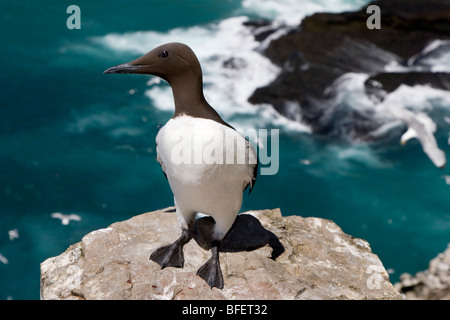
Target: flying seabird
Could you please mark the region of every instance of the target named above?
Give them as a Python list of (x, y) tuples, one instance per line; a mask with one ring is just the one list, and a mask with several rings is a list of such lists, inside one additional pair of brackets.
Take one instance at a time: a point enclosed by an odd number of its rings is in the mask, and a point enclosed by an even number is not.
[(71, 220), (77, 221), (81, 221), (81, 217), (79, 215), (73, 214), (65, 214), (58, 212), (54, 212), (56, 213), (52, 213), (51, 216), (52, 218), (61, 219), (61, 223), (64, 225), (68, 225), (69, 224)]
[(9, 262), (7, 258), (5, 257), (0, 253), (0, 262), (2, 262), (4, 264), (8, 264)]
[(400, 143), (404, 146), (408, 140), (415, 138), (419, 141), (425, 153), (437, 168), (445, 168), (446, 164), (446, 158), (445, 154), (438, 146), (436, 139), (433, 134), (436, 130), (436, 125), (429, 116), (423, 113), (414, 114), (413, 112), (406, 109), (397, 108), (393, 114), (407, 125), (407, 131), (401, 136)]
[(10, 241), (12, 241), (17, 238), (19, 238), (19, 236), (18, 229), (11, 229), (13, 230), (9, 230), (8, 233)]
[[(183, 246), (192, 239), (194, 223), (197, 213), (211, 216), (215, 222), (212, 230), (211, 245), (212, 256), (196, 273), (206, 281), (209, 286), (222, 289), (224, 285), (219, 259), (220, 243), (233, 224), (241, 207), (244, 190), (248, 187), (250, 193), (256, 180), (257, 168), (257, 153), (248, 141), (221, 118), (217, 112), (209, 105), (203, 94), (202, 70), (196, 55), (187, 45), (180, 43), (168, 43), (157, 47), (136, 60), (107, 69), (104, 73), (133, 73), (154, 75), (166, 80), (172, 87), (175, 109), (173, 117), (161, 128), (156, 137), (157, 160), (160, 164), (173, 193), (177, 217), (182, 230), (181, 235), (174, 243), (157, 249), (151, 254), (150, 259), (158, 263), (161, 267), (184, 267)], [(241, 155), (245, 155), (243, 162)]]

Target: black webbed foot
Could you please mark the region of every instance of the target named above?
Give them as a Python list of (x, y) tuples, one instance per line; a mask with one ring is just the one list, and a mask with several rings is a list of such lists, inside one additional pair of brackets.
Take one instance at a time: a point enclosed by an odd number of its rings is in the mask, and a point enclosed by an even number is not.
[(248, 214), (242, 214), (237, 216), (236, 220), (224, 238), (219, 242), (213, 240), (213, 233), (215, 222), (212, 217), (204, 217), (196, 220), (193, 229), (192, 234), (195, 240), (203, 249), (207, 250), (211, 249), (213, 256), (198, 270), (197, 275), (201, 276), (211, 287), (223, 288), (223, 278), (220, 267), (219, 260), (219, 252), (228, 252), (251, 251), (262, 247), (268, 244), (272, 249), (272, 253), (270, 258), (274, 260), (283, 253), (285, 249), (276, 235), (270, 231), (264, 228), (258, 219)]
[(269, 233), (268, 238), (269, 236), (269, 244), (272, 249), (271, 257), (269, 257), (273, 260), (277, 260), (275, 259), (282, 254), (285, 250), (283, 245), (281, 243), (277, 236), (271, 232), (267, 230)]
[[(259, 220), (251, 215), (247, 214), (239, 214), (234, 223), (224, 238), (220, 241), (219, 250), (221, 252), (228, 252), (251, 251), (262, 247), (268, 244), (272, 249), (272, 253), (270, 258), (274, 260), (285, 251), (283, 246), (276, 235), (263, 227)], [(195, 240), (200, 246), (206, 250), (211, 249), (212, 234), (215, 223), (213, 217), (206, 217), (196, 220), (192, 233)]]
[(184, 264), (184, 260), (183, 247), (192, 237), (188, 230), (183, 230), (181, 236), (173, 243), (169, 245), (161, 247), (157, 249), (151, 254), (150, 259), (160, 265), (162, 270), (166, 267), (172, 267), (183, 268)]
[(202, 266), (201, 266), (197, 272), (197, 275), (204, 279), (211, 289), (214, 287), (221, 289), (224, 287), (224, 283), (220, 265), (218, 244), (217, 242), (213, 244), (211, 249), (212, 253), (212, 257)]

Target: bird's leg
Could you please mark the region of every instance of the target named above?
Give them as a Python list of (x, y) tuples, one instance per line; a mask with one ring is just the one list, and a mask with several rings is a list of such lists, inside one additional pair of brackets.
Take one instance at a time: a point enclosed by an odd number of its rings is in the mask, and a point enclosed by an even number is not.
[(219, 249), (220, 241), (213, 241), (211, 249), (212, 253), (211, 257), (204, 265), (200, 267), (197, 273), (201, 278), (205, 280), (212, 290), (212, 287), (216, 287), (223, 290), (224, 283), (220, 265), (219, 256)]
[(151, 254), (150, 259), (160, 265), (162, 269), (166, 267), (172, 267), (183, 268), (184, 264), (183, 246), (191, 240), (192, 236), (190, 229), (182, 229), (182, 233), (180, 237), (173, 243), (169, 245), (161, 247), (157, 249)]

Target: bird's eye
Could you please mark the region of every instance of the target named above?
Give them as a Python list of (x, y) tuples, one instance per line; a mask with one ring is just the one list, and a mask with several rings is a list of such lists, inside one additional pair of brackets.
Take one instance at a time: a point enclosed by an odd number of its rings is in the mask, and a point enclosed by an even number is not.
[(164, 50), (160, 52), (159, 57), (162, 58), (167, 58), (169, 56), (169, 52), (165, 50)]

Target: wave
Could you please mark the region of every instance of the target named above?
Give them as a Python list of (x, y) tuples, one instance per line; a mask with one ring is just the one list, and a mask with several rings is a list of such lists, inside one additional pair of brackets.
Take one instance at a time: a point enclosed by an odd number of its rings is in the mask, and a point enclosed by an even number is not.
[[(318, 12), (339, 12), (358, 9), (371, 1), (364, 0), (312, 0), (299, 2), (292, 0), (276, 1), (244, 0), (235, 17), (208, 24), (172, 29), (165, 32), (147, 31), (116, 33), (94, 38), (93, 41), (117, 52), (131, 52), (141, 56), (156, 46), (166, 42), (177, 41), (187, 43), (196, 53), (204, 71), (205, 97), (224, 118), (234, 126), (242, 129), (275, 127), (287, 132), (313, 132), (309, 126), (301, 122), (300, 108), (293, 102), (292, 113), (289, 117), (281, 115), (269, 105), (254, 105), (249, 103), (248, 99), (256, 89), (273, 82), (282, 70), (261, 54), (270, 41), (282, 35), (298, 25), (305, 16)], [(360, 121), (352, 117), (345, 117), (353, 111), (364, 115), (363, 121), (372, 122), (373, 129), (367, 134), (374, 139), (388, 135), (405, 125), (412, 129), (400, 139), (405, 144), (409, 137), (417, 137), (417, 130), (412, 132), (413, 123), (420, 126), (433, 146), (435, 157), (428, 154), (436, 165), (442, 165), (442, 152), (435, 143), (436, 121), (430, 115), (435, 108), (448, 108), (450, 101), (449, 92), (422, 86), (410, 87), (403, 85), (393, 92), (385, 94), (383, 102), (373, 100), (366, 94), (364, 83), (370, 75), (349, 73), (336, 80), (332, 87), (325, 89), (335, 92), (333, 99), (327, 102), (326, 112), (320, 121), (335, 122), (334, 127), (341, 128), (356, 127), (348, 121)], [(416, 56), (410, 59), (407, 65), (402, 65), (396, 58), (386, 65), (385, 70), (389, 72), (432, 71), (450, 71), (449, 41), (436, 40)], [(172, 112), (173, 104), (170, 87), (150, 79), (145, 95), (154, 107), (164, 112)], [(278, 29), (262, 42), (256, 41), (251, 29), (244, 24), (255, 18), (271, 19), (268, 28)], [(359, 136), (350, 130), (347, 134), (351, 141), (359, 141)]]
[(433, 41), (418, 54), (409, 59), (408, 63), (408, 67), (416, 70), (420, 71), (424, 70), (434, 72), (450, 72), (450, 40), (442, 40), (438, 39)]
[[(404, 145), (409, 139), (414, 138), (418, 139), (424, 151), (433, 163), (438, 167), (444, 167), (446, 163), (446, 157), (444, 151), (439, 148), (435, 136), (439, 125), (442, 125), (448, 132), (448, 143), (450, 146), (450, 129), (447, 120), (450, 113), (450, 92), (448, 91), (437, 89), (424, 85), (409, 86), (402, 84), (399, 88), (387, 96), (382, 105), (383, 109), (407, 125), (407, 131), (401, 136), (400, 141)], [(450, 41), (437, 39), (428, 44), (420, 53), (412, 57), (408, 60), (407, 65), (397, 69), (397, 71), (404, 72), (450, 72)]]
[[(273, 111), (267, 106), (254, 107), (247, 100), (256, 88), (267, 84), (274, 80), (280, 69), (257, 51), (260, 42), (256, 42), (250, 30), (242, 24), (250, 18), (243, 16), (226, 19), (215, 24), (173, 29), (167, 32), (143, 31), (121, 34), (111, 34), (95, 39), (100, 43), (114, 50), (129, 51), (142, 55), (154, 47), (163, 43), (176, 41), (187, 43), (193, 49), (200, 61), (203, 71), (205, 97), (216, 110), (228, 121), (232, 122), (242, 118), (247, 121), (239, 121), (239, 126), (244, 129), (257, 125), (265, 127), (270, 124), (278, 124), (283, 127), (287, 127), (293, 130), (310, 131), (307, 127), (300, 123), (291, 121)], [(173, 101), (169, 86), (153, 81), (148, 81), (149, 89), (144, 93), (151, 101), (153, 106), (163, 111), (173, 111)], [(251, 124), (248, 120), (251, 116), (255, 119)]]
[(397, 60), (392, 61), (384, 68), (388, 72), (421, 72), (425, 71), (430, 72), (450, 72), (450, 40), (445, 40), (437, 39), (432, 41), (419, 53), (408, 59), (406, 65), (402, 64)]
[(279, 1), (273, 0), (244, 0), (242, 3), (242, 12), (251, 15), (257, 15), (258, 17), (284, 23), (290, 25), (298, 25), (302, 19), (307, 16), (319, 12), (341, 12), (354, 10), (358, 9), (372, 1), (368, 0), (310, 0), (306, 1), (290, 0), (283, 0)]
[[(256, 89), (266, 85), (273, 81), (281, 70), (260, 53), (269, 41), (284, 34), (290, 30), (291, 26), (296, 25), (307, 15), (320, 11), (330, 11), (334, 12), (359, 8), (370, 1), (364, 0), (338, 0), (330, 1), (320, 0), (298, 1), (290, 0), (278, 1), (244, 0), (241, 9), (237, 10), (237, 16), (225, 19), (221, 21), (205, 25), (171, 29), (166, 32), (144, 31), (110, 34), (94, 38), (94, 41), (115, 51), (130, 52), (143, 55), (154, 47), (163, 43), (175, 41), (187, 43), (196, 53), (200, 61), (204, 73), (205, 97), (223, 117), (233, 125), (245, 129), (252, 127), (276, 127), (286, 131), (311, 132), (311, 129), (296, 118), (292, 120), (281, 115), (269, 105), (252, 105), (247, 100)], [(149, 88), (144, 94), (151, 100), (153, 106), (163, 111), (173, 111), (173, 103), (169, 87), (150, 81)], [(249, 21), (249, 17), (270, 19), (272, 28), (276, 27), (280, 29), (263, 42), (256, 41), (250, 29), (243, 24)]]
[[(118, 110), (115, 114), (105, 110), (102, 111), (102, 106), (97, 106), (98, 111), (94, 112), (90, 111), (89, 113), (80, 115), (78, 114), (73, 115), (75, 120), (67, 126), (67, 131), (82, 134), (92, 129), (100, 128), (104, 131), (109, 133), (109, 135), (113, 137), (130, 136), (139, 136), (146, 133), (142, 126), (143, 119), (138, 122), (122, 110)], [(139, 123), (138, 127), (133, 123)]]
[[(385, 93), (383, 101), (372, 99), (365, 94), (365, 83), (370, 75), (358, 73), (347, 73), (336, 80), (330, 89), (334, 97), (330, 102), (322, 121), (332, 122), (334, 126), (340, 130), (344, 127), (346, 131), (339, 134), (344, 135), (357, 142), (357, 135), (353, 136), (351, 129), (358, 126), (358, 121), (368, 121), (374, 124), (374, 129), (367, 132), (367, 136), (377, 140), (382, 137), (386, 137), (392, 132), (398, 132), (398, 126), (406, 126), (407, 130), (402, 135), (399, 142), (403, 145), (411, 138), (418, 139), (424, 151), (433, 163), (438, 167), (444, 167), (446, 163), (445, 153), (439, 147), (434, 135), (437, 130), (437, 123), (444, 123), (450, 114), (450, 92), (423, 85), (408, 86), (403, 84), (389, 94)], [(351, 122), (350, 126), (346, 122)], [(357, 114), (357, 117), (351, 116)]]

